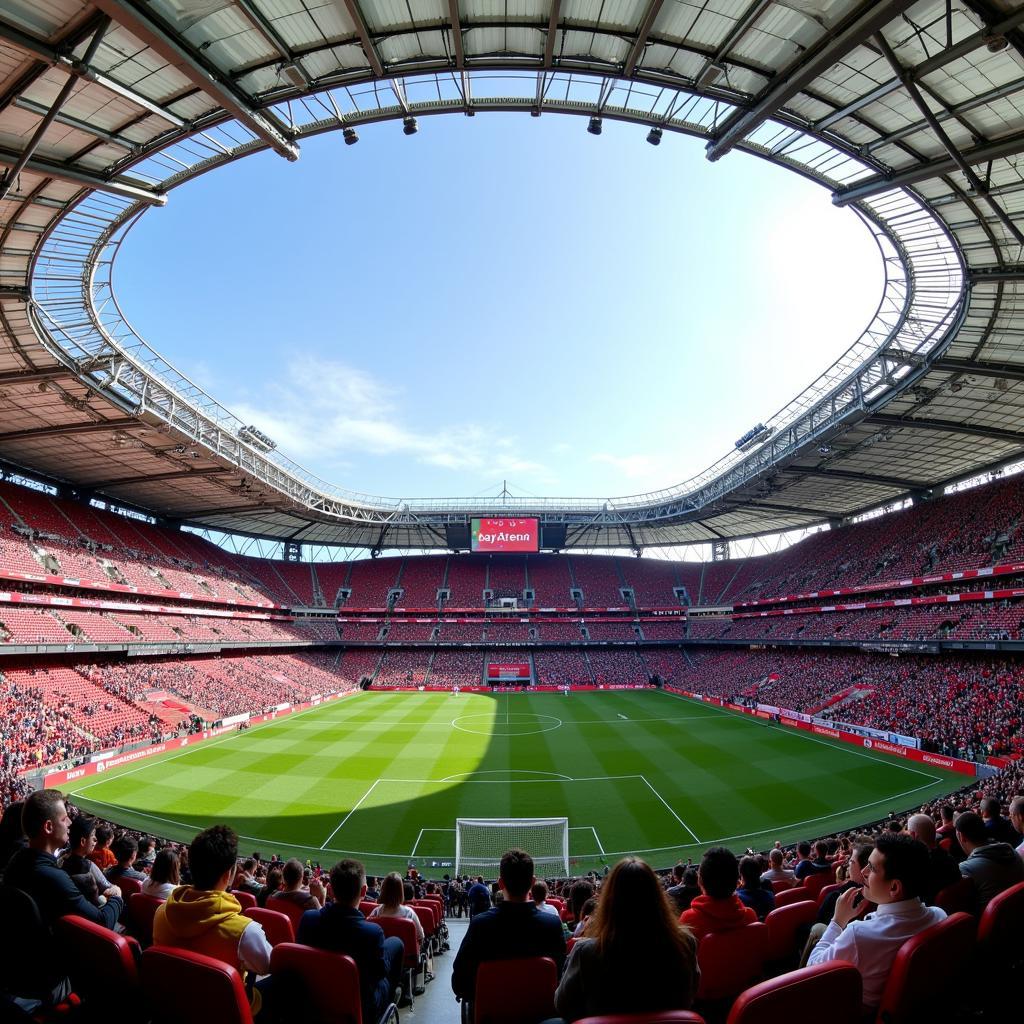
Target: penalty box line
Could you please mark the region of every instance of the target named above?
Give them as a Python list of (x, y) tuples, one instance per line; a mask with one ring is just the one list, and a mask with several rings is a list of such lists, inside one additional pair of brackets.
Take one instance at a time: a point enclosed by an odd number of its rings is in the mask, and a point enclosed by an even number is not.
[[(451, 828), (437, 828), (429, 827), (427, 828), (421, 828), (409, 856), (410, 860), (416, 856), (419, 845), (425, 833), (429, 833), (438, 832), (455, 834), (457, 829)], [(605, 856), (605, 850), (595, 827), (591, 826), (569, 826), (568, 831), (583, 831), (592, 833), (601, 856)]]

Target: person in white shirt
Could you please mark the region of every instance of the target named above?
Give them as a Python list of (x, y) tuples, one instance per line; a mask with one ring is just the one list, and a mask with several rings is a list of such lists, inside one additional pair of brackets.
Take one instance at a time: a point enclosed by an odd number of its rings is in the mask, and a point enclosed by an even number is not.
[(813, 965), (833, 960), (844, 960), (857, 966), (862, 976), (864, 1007), (874, 1010), (880, 1004), (891, 966), (902, 944), (909, 938), (947, 918), (942, 908), (925, 906), (919, 897), (928, 876), (928, 852), (924, 844), (905, 834), (884, 833), (879, 837), (863, 871), (865, 881), (861, 891), (864, 898), (876, 904), (878, 909), (859, 920), (855, 920), (858, 911), (854, 904), (859, 890), (851, 888), (838, 899), (832, 920), (810, 955), (808, 964)]
[(383, 879), (380, 889), (380, 904), (370, 913), (370, 921), (383, 917), (400, 917), (412, 921), (415, 925), (418, 944), (422, 945), (424, 938), (424, 930), (419, 917), (412, 908), (404, 903), (406, 897), (405, 885), (401, 876), (396, 872), (392, 872)]
[[(1011, 802), (1009, 812), (1009, 816), (1014, 828), (1019, 834), (1024, 835), (1024, 795), (1016, 795)], [(1017, 853), (1024, 859), (1024, 840), (1016, 848)]]
[(175, 889), (181, 884), (180, 877), (180, 864), (178, 855), (174, 850), (165, 847), (156, 853), (150, 874), (142, 885), (142, 893), (161, 899), (166, 900)]
[(553, 905), (546, 902), (546, 898), (548, 893), (548, 887), (544, 881), (538, 880), (531, 886), (531, 897), (537, 910), (555, 915), (560, 920), (561, 916), (557, 908)]

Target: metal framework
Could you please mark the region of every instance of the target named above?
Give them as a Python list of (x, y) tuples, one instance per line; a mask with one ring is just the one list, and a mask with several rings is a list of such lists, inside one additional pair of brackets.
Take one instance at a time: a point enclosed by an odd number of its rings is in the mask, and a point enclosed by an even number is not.
[[(631, 0), (619, 5), (530, 0), (514, 13), (478, 0), (401, 7), (373, 0), (328, 0), (317, 6), (290, 0), (232, 0), (197, 13), (146, 0), (91, 0), (70, 18), (57, 0), (40, 0), (33, 25), (0, 19), (0, 50), (9, 57), (0, 99), (0, 252), (0, 394), (12, 413), (0, 435), (0, 457), (210, 529), (282, 539), (294, 544), (408, 548), (444, 546), (445, 529), (477, 512), (531, 514), (568, 528), (567, 546), (647, 548), (774, 533), (839, 519), (1009, 460), (1024, 442), (1024, 325), (1019, 308), (1024, 192), (1012, 158), (1024, 149), (1024, 81), (1019, 52), (1024, 11), (1005, 5), (898, 0), (790, 5), (764, 0), (693, 5)], [(825, 186), (834, 201), (854, 208), (877, 242), (886, 282), (874, 319), (838, 361), (768, 421), (768, 439), (748, 453), (732, 451), (700, 475), (660, 491), (616, 498), (388, 499), (332, 486), (275, 451), (250, 444), (241, 422), (148, 346), (122, 315), (110, 279), (121, 244), (140, 216), (187, 180), (266, 148), (295, 160), (302, 138), (375, 122), (466, 111), (514, 111), (614, 118), (704, 140), (713, 161), (736, 148), (780, 164)], [(74, 435), (84, 457), (57, 464), (52, 440)]]

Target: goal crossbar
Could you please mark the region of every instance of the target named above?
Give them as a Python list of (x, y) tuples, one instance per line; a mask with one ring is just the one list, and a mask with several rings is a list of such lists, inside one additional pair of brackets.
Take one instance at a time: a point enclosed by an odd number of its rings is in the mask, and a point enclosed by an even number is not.
[(469, 871), (486, 871), (496, 874), (503, 854), (514, 847), (531, 854), (538, 875), (549, 874), (569, 875), (569, 834), (568, 817), (549, 817), (544, 818), (457, 818), (456, 824), (455, 870), (457, 874)]

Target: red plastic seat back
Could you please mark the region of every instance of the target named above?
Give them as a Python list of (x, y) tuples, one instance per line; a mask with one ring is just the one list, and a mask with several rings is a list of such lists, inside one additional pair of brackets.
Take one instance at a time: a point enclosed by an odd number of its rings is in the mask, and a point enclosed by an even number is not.
[(233, 967), (213, 958), (189, 951), (162, 946), (152, 946), (141, 954), (141, 980), (156, 1024), (179, 1024), (184, 1021), (194, 1024), (252, 1024), (252, 1015), (241, 976)]
[(772, 888), (776, 895), (794, 888), (795, 881), (790, 879), (779, 879), (771, 882)]
[(294, 929), (290, 918), (285, 914), (275, 910), (255, 907), (245, 909), (243, 914), (261, 925), (269, 943), (273, 948), (282, 943), (295, 941)]
[(675, 1010), (677, 1011), (666, 1011), (644, 1012), (634, 1014), (619, 1014), (592, 1016), (576, 1021), (575, 1024), (704, 1024), (704, 1020), (699, 1014), (692, 1011)]
[(474, 1012), (474, 1024), (535, 1024), (555, 1015), (554, 994), (558, 980), (556, 963), (548, 956), (516, 959), (487, 961), (478, 966), (473, 1002)]
[(789, 889), (776, 895), (775, 902), (775, 908), (778, 909), (781, 907), (808, 900), (812, 900), (816, 898), (805, 886), (798, 886), (797, 887)]
[(822, 889), (834, 883), (834, 868), (829, 870), (813, 873), (805, 877), (803, 884), (808, 893), (808, 898), (816, 899)]
[(978, 928), (978, 940), (999, 957), (1000, 961), (1014, 957), (1024, 951), (1024, 881), (1000, 893), (989, 902), (982, 914)]
[(134, 1016), (141, 1008), (141, 990), (136, 957), (137, 945), (118, 933), (81, 917), (72, 915), (56, 920), (54, 927), (54, 936), (67, 964), (74, 991), (88, 1007), (102, 1008), (105, 1017), (108, 1012), (113, 1018), (123, 1015)]
[(153, 920), (158, 909), (166, 901), (142, 892), (132, 894), (128, 899), (128, 908), (126, 924), (128, 930), (144, 947), (152, 944), (153, 938)]
[(794, 971), (752, 986), (738, 996), (728, 1016), (727, 1024), (778, 1024), (786, 1021), (827, 1020), (829, 1024), (860, 1024), (862, 1013), (862, 981), (860, 973), (854, 965), (841, 961), (833, 961)]
[(128, 877), (123, 877), (112, 883), (117, 885), (122, 890), (122, 895), (125, 900), (129, 899), (132, 894), (141, 892), (142, 888), (142, 881)]
[(960, 912), (970, 913), (974, 905), (975, 889), (973, 881), (969, 878), (963, 877), (958, 881), (946, 887), (937, 894), (935, 900), (935, 905), (945, 910), (948, 915)]
[(439, 925), (439, 920), (435, 918), (435, 911), (433, 907), (419, 904), (412, 904), (411, 908), (419, 919), (425, 933), (428, 936), (432, 935), (437, 929)]
[(975, 938), (975, 920), (967, 913), (957, 913), (910, 938), (901, 946), (894, 961), (882, 996), (877, 1019), (880, 1024), (911, 1024), (935, 1014), (941, 1015), (942, 1003), (960, 972), (968, 966)]
[(307, 910), (289, 899), (278, 899), (268, 898), (266, 905), (266, 909), (270, 909), (283, 914), (288, 917), (292, 925), (293, 933), (297, 935), (302, 917)]
[(248, 909), (257, 907), (258, 903), (255, 895), (250, 892), (243, 890), (233, 889), (230, 894), (235, 897), (243, 911)]
[(846, 883), (832, 883), (821, 888), (818, 893), (816, 899), (816, 905), (820, 908), (832, 893), (840, 892), (844, 888)]
[(379, 905), (377, 901), (367, 900), (361, 900), (358, 908), (363, 915), (368, 918), (375, 908)]
[(292, 985), (303, 994), (310, 1017), (303, 1017), (304, 1024), (362, 1024), (359, 969), (350, 956), (292, 943), (284, 943), (274, 948), (271, 958), (271, 975), (285, 986)]
[(419, 953), (419, 946), (414, 922), (408, 919), (390, 916), (379, 916), (372, 919), (372, 923), (380, 925), (386, 937), (395, 936), (402, 939), (405, 951), (404, 964), (407, 968), (414, 966), (418, 963)]
[(803, 927), (808, 927), (816, 921), (818, 907), (813, 900), (805, 900), (800, 902), (775, 909), (767, 915), (764, 922), (768, 929), (770, 946), (768, 957), (772, 960), (783, 960), (792, 956), (796, 950), (798, 932)]
[(726, 932), (706, 935), (699, 940), (698, 959), (701, 975), (697, 1000), (714, 1001), (732, 998), (744, 989), (761, 978), (765, 961), (772, 955), (768, 926), (762, 923), (754, 923)]

